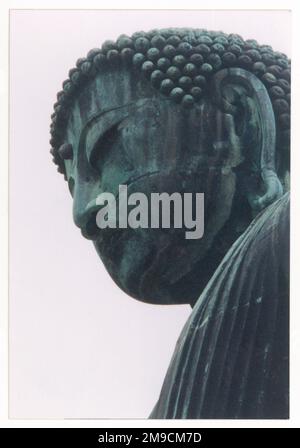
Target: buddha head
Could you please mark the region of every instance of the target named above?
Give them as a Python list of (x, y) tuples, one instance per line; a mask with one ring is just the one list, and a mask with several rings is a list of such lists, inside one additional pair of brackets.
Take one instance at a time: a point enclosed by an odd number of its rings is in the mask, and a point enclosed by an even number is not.
[[(122, 34), (116, 42), (106, 41), (100, 49), (93, 49), (71, 69), (55, 104), (51, 127), (51, 150), (59, 172), (63, 173), (73, 198), (73, 217), (83, 236), (92, 241), (107, 270), (119, 287), (132, 297), (149, 303), (166, 304), (194, 303), (233, 242), (243, 233), (255, 215), (281, 196), (287, 185), (290, 119), (289, 115), (290, 63), (284, 54), (275, 52), (268, 46), (261, 46), (254, 40), (244, 41), (240, 36), (194, 29), (167, 29), (135, 33), (131, 38)], [(117, 204), (120, 199), (119, 186), (126, 186), (128, 195), (142, 192), (150, 202), (151, 194), (178, 193), (184, 198), (186, 193), (204, 193), (204, 231), (200, 238), (186, 239), (186, 227), (119, 227), (98, 228), (96, 216), (101, 207), (96, 199), (103, 193), (113, 194)]]

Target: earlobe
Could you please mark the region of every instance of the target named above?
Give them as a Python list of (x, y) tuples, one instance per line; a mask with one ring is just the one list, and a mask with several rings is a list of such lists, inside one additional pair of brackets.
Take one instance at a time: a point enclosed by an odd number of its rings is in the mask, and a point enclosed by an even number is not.
[(268, 169), (263, 169), (261, 174), (264, 184), (266, 190), (265, 194), (261, 196), (257, 196), (253, 198), (250, 204), (254, 210), (258, 211), (262, 210), (275, 201), (283, 195), (283, 188), (281, 183), (277, 175), (274, 170)]

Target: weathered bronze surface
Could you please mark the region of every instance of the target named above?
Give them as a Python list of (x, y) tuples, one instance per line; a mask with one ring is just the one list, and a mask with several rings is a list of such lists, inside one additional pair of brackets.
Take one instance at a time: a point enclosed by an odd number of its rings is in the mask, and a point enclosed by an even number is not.
[[(116, 42), (106, 41), (101, 48), (92, 50), (71, 69), (55, 104), (51, 127), (51, 142), (54, 161), (67, 180), (74, 202), (73, 215), (84, 236), (91, 240), (110, 275), (125, 292), (141, 301), (159, 304), (191, 303), (194, 309), (177, 344), (158, 403), (150, 417), (155, 418), (287, 418), (288, 411), (288, 195), (283, 193), (289, 191), (290, 62), (285, 55), (253, 40), (244, 41), (240, 36), (194, 29), (167, 29), (136, 33), (131, 37), (122, 35)], [(128, 193), (143, 192), (149, 197), (152, 192), (205, 192), (205, 233), (202, 239), (190, 240), (183, 238), (185, 229), (99, 229), (96, 224), (97, 197), (102, 191), (117, 194), (120, 184), (128, 185)]]

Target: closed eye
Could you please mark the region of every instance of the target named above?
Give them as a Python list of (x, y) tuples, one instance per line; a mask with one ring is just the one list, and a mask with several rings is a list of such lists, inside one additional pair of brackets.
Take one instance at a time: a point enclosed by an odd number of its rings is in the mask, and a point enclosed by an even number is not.
[(104, 132), (100, 137), (94, 146), (91, 152), (89, 161), (91, 165), (95, 168), (99, 169), (99, 162), (104, 159), (107, 154), (110, 150), (112, 146), (116, 141), (119, 135), (119, 128), (118, 130), (119, 125), (122, 120), (120, 120)]

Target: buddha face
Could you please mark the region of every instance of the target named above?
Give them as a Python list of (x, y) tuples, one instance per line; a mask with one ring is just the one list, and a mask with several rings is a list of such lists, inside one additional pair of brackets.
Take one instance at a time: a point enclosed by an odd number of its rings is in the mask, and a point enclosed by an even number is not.
[[(207, 257), (219, 234), (229, 218), (236, 187), (236, 177), (234, 173), (228, 131), (223, 116), (206, 99), (187, 110), (159, 94), (146, 82), (125, 71), (118, 70), (101, 74), (84, 88), (72, 108), (65, 135), (65, 142), (73, 146), (73, 158), (65, 161), (66, 172), (73, 199), (73, 212), (74, 220), (84, 236), (92, 241), (107, 270), (119, 287), (132, 297), (149, 303), (166, 304), (192, 303), (201, 291), (200, 283), (207, 270)], [(118, 201), (119, 185), (126, 185), (128, 193), (144, 193), (149, 200), (151, 193), (204, 193), (204, 233), (202, 238), (188, 240), (185, 236), (186, 228), (111, 228), (100, 229), (96, 223), (96, 214), (100, 207), (96, 203), (97, 196), (104, 192), (113, 193)]]

